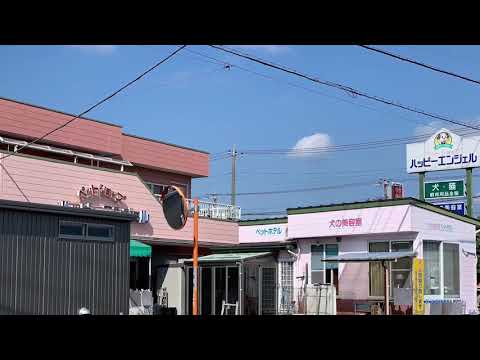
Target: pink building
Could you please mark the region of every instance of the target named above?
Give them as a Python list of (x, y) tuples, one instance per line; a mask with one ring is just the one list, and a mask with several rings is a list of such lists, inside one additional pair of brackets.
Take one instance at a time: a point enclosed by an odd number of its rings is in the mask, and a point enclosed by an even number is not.
[[(190, 256), (193, 239), (193, 221), (188, 221), (184, 229), (177, 231), (172, 230), (165, 221), (161, 205), (157, 199), (164, 186), (176, 185), (182, 189), (187, 197), (191, 198), (191, 179), (209, 176), (209, 153), (123, 133), (121, 126), (85, 118), (79, 118), (64, 128), (48, 136), (43, 140), (24, 149), (16, 155), (0, 160), (0, 199), (4, 199), (46, 204), (71, 203), (79, 205), (89, 203), (91, 207), (127, 209), (142, 212), (144, 217), (132, 225), (131, 238), (152, 246), (153, 291), (156, 287), (156, 269), (177, 262), (178, 258)], [(2, 156), (12, 153), (28, 141), (39, 137), (71, 119), (73, 115), (0, 97), (0, 151)], [(208, 253), (211, 245), (238, 244), (238, 223), (241, 209), (227, 205), (200, 202), (200, 254)], [(132, 266), (131, 274), (135, 287), (148, 288), (148, 280), (136, 278), (138, 273), (148, 271), (148, 261), (139, 258)]]
[[(278, 253), (278, 278), (279, 290), (289, 285), (295, 292), (290, 301), (298, 300), (298, 290), (315, 283), (334, 284), (337, 289), (337, 313), (353, 313), (362, 305), (382, 301), (384, 294), (384, 273), (379, 263), (359, 262), (343, 262), (335, 263), (321, 261), (331, 256), (341, 257), (350, 254), (368, 254), (384, 252), (413, 252), (417, 258), (425, 259), (425, 303), (464, 302), (466, 313), (476, 311), (476, 229), (480, 224), (478, 220), (464, 216), (460, 216), (446, 210), (412, 198), (290, 209), (287, 219), (247, 222), (240, 223), (240, 244), (258, 246), (262, 243), (290, 245), (297, 249), (286, 248)], [(391, 280), (390, 296), (401, 289), (412, 289), (412, 258), (404, 258), (391, 263), (389, 272)], [(411, 313), (411, 307), (390, 305), (392, 313)], [(283, 306), (279, 300), (279, 311)]]

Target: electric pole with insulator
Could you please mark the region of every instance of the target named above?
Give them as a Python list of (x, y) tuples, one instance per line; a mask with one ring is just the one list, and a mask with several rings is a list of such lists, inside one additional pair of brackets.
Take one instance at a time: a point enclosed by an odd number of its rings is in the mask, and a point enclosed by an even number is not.
[(232, 166), (231, 177), (232, 175), (231, 182), (231, 205), (234, 206), (236, 205), (236, 162), (237, 152), (235, 146), (234, 144), (231, 152), (232, 160)]

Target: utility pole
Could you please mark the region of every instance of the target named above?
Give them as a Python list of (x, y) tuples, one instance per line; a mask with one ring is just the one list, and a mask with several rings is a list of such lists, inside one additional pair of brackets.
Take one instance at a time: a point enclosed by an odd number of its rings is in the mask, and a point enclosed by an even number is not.
[(231, 205), (234, 206), (236, 205), (236, 161), (237, 153), (235, 145), (234, 144), (231, 152), (232, 158), (232, 166), (231, 177), (232, 175), (231, 182)]

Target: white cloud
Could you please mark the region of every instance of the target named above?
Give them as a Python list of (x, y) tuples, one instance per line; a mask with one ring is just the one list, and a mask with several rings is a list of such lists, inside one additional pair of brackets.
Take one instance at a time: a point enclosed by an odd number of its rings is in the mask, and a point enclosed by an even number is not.
[[(454, 124), (450, 124), (437, 120), (435, 120), (427, 124), (417, 126), (414, 130), (414, 136), (422, 136), (426, 138), (433, 135), (436, 131), (442, 128), (446, 128), (451, 130), (456, 129), (455, 132), (460, 135), (466, 134), (470, 135), (478, 135), (478, 132), (466, 127), (462, 127), (459, 125)], [(480, 117), (477, 117), (472, 120), (471, 119), (467, 120), (459, 120), (459, 122), (470, 125), (479, 127), (480, 123)]]
[(292, 49), (285, 45), (235, 45), (236, 48), (247, 50), (257, 50), (269, 53), (270, 54), (276, 54), (283, 53), (291, 51), (291, 50)]
[(114, 52), (117, 48), (117, 46), (113, 45), (70, 45), (70, 47), (79, 49), (83, 51), (99, 54), (110, 54)]
[(320, 156), (325, 154), (324, 148), (332, 145), (331, 139), (329, 135), (324, 133), (315, 133), (315, 134), (301, 138), (292, 149), (288, 156), (295, 157), (311, 157)]

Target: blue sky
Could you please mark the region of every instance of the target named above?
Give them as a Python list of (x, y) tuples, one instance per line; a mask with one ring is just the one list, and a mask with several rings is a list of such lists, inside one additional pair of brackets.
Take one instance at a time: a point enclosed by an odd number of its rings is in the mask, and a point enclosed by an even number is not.
[[(318, 133), (309, 146), (339, 145), (412, 136), (441, 126), (450, 128), (454, 126), (373, 102), (352, 97), (346, 93), (299, 79), (204, 46), (190, 46), (191, 50), (276, 78), (272, 80), (233, 67), (229, 70), (185, 50), (131, 87), (87, 116), (123, 125), (126, 132), (217, 153), (229, 150), (234, 143), (240, 149), (291, 149), (302, 139)], [(177, 47), (169, 46), (0, 46), (0, 96), (16, 99), (77, 114), (133, 78)], [(480, 121), (479, 97), (480, 87), (380, 55), (355, 46), (246, 46), (232, 45), (232, 47), (320, 78), (344, 84), (361, 90), (464, 122)], [(259, 196), (238, 196), (237, 203), (247, 212), (262, 212), (300, 206), (364, 200), (382, 195), (382, 189), (373, 183), (382, 175), (392, 179), (413, 179), (405, 183), (407, 195), (417, 196), (416, 176), (405, 174), (405, 146), (392, 146), (383, 148), (323, 154), (313, 157), (264, 156), (244, 155), (238, 161), (238, 192), (253, 192), (328, 186), (364, 182), (368, 185), (313, 192)], [(480, 46), (381, 46), (387, 50), (478, 79), (480, 72)], [(230, 160), (211, 161), (211, 178), (194, 180), (193, 193), (199, 195), (230, 192)], [(449, 179), (463, 176), (463, 172), (444, 172), (431, 176)], [(315, 93), (291, 86), (287, 81), (322, 93)], [(228, 202), (230, 197), (220, 197), (219, 201)], [(475, 185), (478, 193), (480, 183), (476, 178)], [(375, 110), (366, 109), (358, 105), (367, 105)]]

